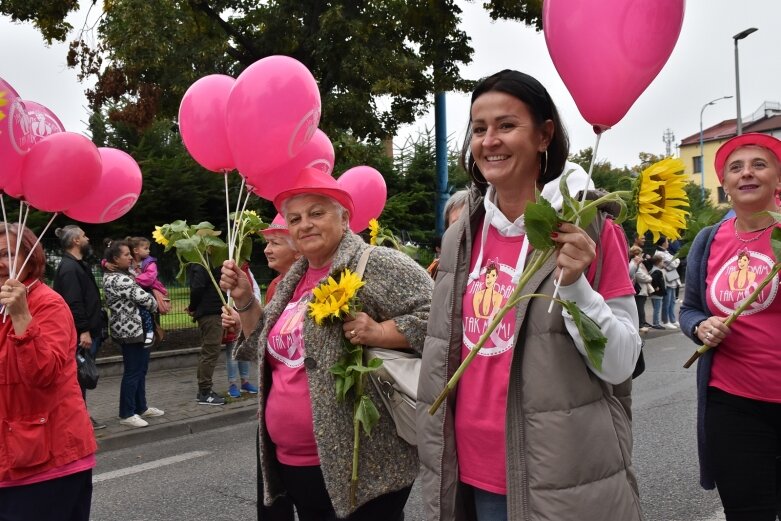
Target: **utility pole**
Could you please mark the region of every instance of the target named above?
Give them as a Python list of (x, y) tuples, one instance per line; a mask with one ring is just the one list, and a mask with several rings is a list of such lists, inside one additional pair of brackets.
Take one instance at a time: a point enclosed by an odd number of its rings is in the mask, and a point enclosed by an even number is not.
[(675, 137), (673, 131), (669, 128), (664, 131), (663, 136), (663, 140), (666, 146), (666, 157), (672, 157), (672, 146), (675, 141)]

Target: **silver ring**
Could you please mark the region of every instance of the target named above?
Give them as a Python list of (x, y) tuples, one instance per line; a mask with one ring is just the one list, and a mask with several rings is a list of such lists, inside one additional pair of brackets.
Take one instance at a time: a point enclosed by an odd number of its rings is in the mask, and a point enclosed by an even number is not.
[(708, 340), (712, 339), (712, 335), (709, 331), (706, 335), (706, 339), (708, 339)]
[(352, 330), (351, 329), (350, 334), (353, 339), (356, 335), (356, 331), (355, 330)]

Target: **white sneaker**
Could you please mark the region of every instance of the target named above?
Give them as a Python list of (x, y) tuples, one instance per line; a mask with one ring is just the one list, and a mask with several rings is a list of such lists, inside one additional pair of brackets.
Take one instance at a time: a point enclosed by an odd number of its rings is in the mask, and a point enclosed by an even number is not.
[(146, 418), (163, 416), (165, 414), (163, 410), (153, 407), (149, 407), (148, 409), (141, 414), (141, 417)]
[(148, 422), (147, 422), (137, 415), (132, 416), (124, 419), (120, 419), (119, 424), (127, 426), (137, 428), (145, 427), (148, 426)]
[(650, 329), (649, 327), (640, 327), (639, 330), (640, 333), (648, 333)]
[(661, 324), (667, 329), (671, 330), (678, 329), (678, 328), (675, 324), (671, 323), (667, 322), (669, 323), (665, 323)]

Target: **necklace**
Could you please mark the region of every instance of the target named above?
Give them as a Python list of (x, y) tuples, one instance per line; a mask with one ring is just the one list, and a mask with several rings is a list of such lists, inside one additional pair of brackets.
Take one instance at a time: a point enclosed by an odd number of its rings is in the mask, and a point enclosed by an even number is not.
[(753, 238), (747, 239), (740, 237), (739, 233), (736, 226), (737, 219), (733, 223), (734, 234), (737, 240), (745, 244), (748, 244), (758, 240), (765, 232), (776, 224), (775, 221), (766, 227), (758, 231), (758, 232)]

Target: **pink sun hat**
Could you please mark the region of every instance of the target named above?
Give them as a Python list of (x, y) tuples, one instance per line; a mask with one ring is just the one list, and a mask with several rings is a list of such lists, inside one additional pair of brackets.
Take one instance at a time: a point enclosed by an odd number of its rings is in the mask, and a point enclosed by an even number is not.
[(717, 176), (720, 183), (723, 181), (724, 169), (729, 156), (737, 149), (746, 146), (758, 146), (766, 149), (775, 155), (776, 159), (781, 163), (781, 140), (767, 134), (757, 133), (747, 133), (739, 136), (733, 137), (720, 146), (716, 153), (714, 164)]
[(277, 213), (270, 225), (266, 228), (260, 231), (265, 237), (269, 234), (274, 233), (290, 234), (289, 233), (286, 222), (284, 218), (281, 214)]
[(304, 168), (298, 175), (294, 184), (292, 187), (279, 193), (274, 199), (273, 203), (278, 212), (281, 212), (282, 204), (285, 200), (297, 195), (307, 194), (325, 196), (333, 199), (349, 211), (350, 216), (354, 215), (355, 211), (353, 200), (350, 194), (339, 186), (335, 178), (330, 175), (315, 168)]

